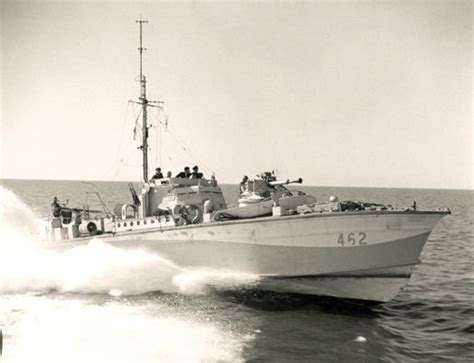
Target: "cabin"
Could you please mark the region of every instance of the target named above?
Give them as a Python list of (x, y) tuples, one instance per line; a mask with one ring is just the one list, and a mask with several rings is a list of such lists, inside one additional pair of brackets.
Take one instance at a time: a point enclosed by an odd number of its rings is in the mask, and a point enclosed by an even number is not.
[[(141, 192), (140, 199), (141, 204), (138, 213), (138, 218), (167, 215), (178, 217), (178, 222), (185, 224), (193, 224), (203, 222), (205, 214), (210, 214), (219, 210), (226, 209), (227, 207), (222, 191), (215, 178), (208, 179), (204, 178), (198, 179), (192, 179), (172, 177), (172, 178), (155, 179), (143, 185)], [(180, 217), (185, 220), (180, 221)]]

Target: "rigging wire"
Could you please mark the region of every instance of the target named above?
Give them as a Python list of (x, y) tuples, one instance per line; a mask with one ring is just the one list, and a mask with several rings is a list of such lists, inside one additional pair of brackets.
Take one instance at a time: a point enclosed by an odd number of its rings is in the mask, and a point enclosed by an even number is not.
[[(197, 156), (192, 150), (187, 147), (181, 138), (171, 131), (168, 125), (168, 117), (164, 115), (164, 120), (160, 119), (160, 116), (163, 116), (163, 108), (157, 108), (156, 114), (155, 123), (150, 124), (150, 128), (155, 126), (156, 130), (156, 136), (154, 152), (155, 156), (155, 163), (161, 167), (162, 167), (163, 157), (163, 149), (169, 162), (174, 169), (176, 167), (175, 162), (165, 144), (165, 139), (163, 132), (168, 133), (173, 137), (179, 147), (195, 162), (202, 166), (202, 169), (214, 175), (214, 171), (199, 158)], [(142, 115), (142, 109), (140, 108), (138, 113), (135, 112), (135, 108), (130, 106), (131, 102), (128, 102), (122, 127), (117, 156), (118, 156), (107, 172), (107, 176), (113, 169), (116, 169), (111, 180), (115, 181), (122, 167), (139, 167), (139, 165), (134, 165), (127, 163), (135, 149), (128, 150), (133, 138), (127, 139), (129, 140), (124, 147), (124, 137), (128, 116), (131, 110), (134, 117), (133, 140), (137, 140), (137, 132), (143, 133), (143, 130), (139, 120)]]
[(155, 165), (159, 165), (161, 168), (162, 164), (162, 145), (164, 141), (162, 135), (162, 133), (163, 121), (159, 119), (162, 114), (163, 110), (162, 108), (157, 108), (156, 111), (156, 123), (151, 125), (150, 127), (155, 127), (156, 132), (155, 141), (154, 155), (155, 157)]
[[(163, 135), (163, 124), (164, 123), (160, 122), (159, 137), (159, 151), (158, 149), (159, 155), (159, 161), (161, 166), (162, 160), (162, 149), (163, 145), (162, 145), (164, 140)], [(164, 127), (166, 132), (167, 127), (168, 119), (166, 115), (165, 118), (165, 123)]]
[[(132, 138), (129, 138), (127, 143), (125, 147), (124, 148), (122, 147), (123, 143), (121, 140), (121, 147), (118, 160), (117, 159), (118, 164), (112, 179), (114, 181), (119, 173), (121, 168), (124, 164), (124, 161), (127, 161), (130, 157), (132, 153), (136, 149), (132, 149), (128, 151), (129, 147), (132, 142)], [(134, 109), (132, 106), (131, 109), (135, 117), (135, 125), (134, 130), (136, 129), (137, 123), (138, 120), (141, 115), (141, 108), (137, 115), (135, 114)], [(129, 105), (132, 103), (128, 101), (127, 106), (127, 112), (126, 117), (123, 124), (122, 135), (123, 136), (127, 119), (128, 117), (128, 113)]]
[(176, 141), (183, 150), (186, 153), (199, 164), (203, 166), (203, 169), (212, 174), (214, 174), (214, 170), (210, 168), (197, 157), (191, 150), (186, 147), (183, 141), (168, 128), (168, 132), (174, 137)]
[(163, 147), (170, 163), (172, 167), (172, 168), (176, 170), (176, 166), (167, 149), (165, 145), (163, 145)]
[[(170, 165), (172, 170), (167, 170), (170, 171), (174, 176), (174, 174), (173, 170), (177, 167), (176, 166), (175, 160), (171, 157), (171, 153), (169, 152), (165, 142), (166, 138), (162, 137), (161, 139), (160, 146), (164, 151), (165, 156), (166, 156), (165, 160), (169, 161), (169, 165)], [(166, 169), (162, 159), (162, 154), (160, 157), (160, 164), (159, 164), (163, 171)], [(160, 148), (160, 152), (161, 154), (161, 150)], [(168, 165), (168, 163), (165, 164)]]
[(121, 164), (125, 167), (134, 168), (140, 167), (140, 165), (127, 163), (125, 163)]
[(161, 157), (158, 164), (158, 151), (157, 151), (160, 146), (159, 144), (161, 144), (160, 141), (161, 140), (160, 135), (161, 126), (159, 120), (158, 111), (157, 114), (157, 119), (156, 121), (157, 123), (155, 127), (156, 132), (155, 139), (155, 146), (154, 150), (155, 160), (155, 166), (158, 165), (160, 166), (161, 168)]
[[(118, 166), (116, 171), (114, 175), (114, 179), (113, 180), (116, 178), (122, 166), (128, 165), (130, 165), (126, 163), (130, 157), (133, 151), (134, 153), (135, 151), (135, 149), (131, 149), (127, 155), (121, 158)], [(129, 142), (127, 146), (131, 144)]]
[(141, 132), (143, 135), (143, 131), (142, 127), (138, 121), (141, 116), (142, 112), (141, 108), (135, 120), (133, 132), (133, 139), (136, 140), (137, 138), (137, 127)]
[[(130, 104), (127, 102), (124, 119), (122, 123), (121, 134), (120, 139), (117, 150), (116, 157), (114, 161), (104, 174), (105, 178), (106, 177), (112, 173), (114, 169), (119, 167), (120, 161), (120, 156), (118, 156), (122, 154), (123, 143), (125, 130), (128, 118), (128, 116), (130, 108)], [(115, 179), (115, 175), (112, 179), (113, 182)], [(113, 174), (116, 175), (116, 173)]]

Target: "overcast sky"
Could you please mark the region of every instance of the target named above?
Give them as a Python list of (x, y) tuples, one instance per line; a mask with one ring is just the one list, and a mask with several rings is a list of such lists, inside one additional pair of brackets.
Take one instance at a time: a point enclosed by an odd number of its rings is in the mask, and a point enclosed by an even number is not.
[(169, 130), (162, 130), (162, 147), (155, 147), (159, 128), (152, 127), (150, 167), (161, 166), (176, 173), (185, 165), (208, 166), (222, 183), (237, 183), (244, 174), (253, 175), (259, 171), (277, 169), (282, 178), (302, 177), (310, 185), (451, 188), (473, 188), (472, 150), (472, 3), (468, 1), (384, 2), (205, 2), (162, 3), (78, 2), (1, 2), (1, 161), (0, 178), (103, 180), (139, 180), (141, 176), (141, 155), (132, 133), (138, 109), (126, 102), (138, 96), (138, 27), (135, 21), (141, 15), (150, 22), (144, 27), (145, 67), (150, 99), (166, 101), (164, 115), (150, 110), (150, 120), (154, 125), (168, 117)]

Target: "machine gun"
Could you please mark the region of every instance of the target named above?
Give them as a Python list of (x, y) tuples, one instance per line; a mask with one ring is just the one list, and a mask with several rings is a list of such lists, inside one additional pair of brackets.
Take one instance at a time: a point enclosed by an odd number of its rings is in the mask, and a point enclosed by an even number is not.
[(134, 205), (137, 206), (137, 207), (141, 205), (141, 203), (137, 193), (134, 188), (132, 183), (128, 183), (129, 190), (132, 196), (133, 202)]

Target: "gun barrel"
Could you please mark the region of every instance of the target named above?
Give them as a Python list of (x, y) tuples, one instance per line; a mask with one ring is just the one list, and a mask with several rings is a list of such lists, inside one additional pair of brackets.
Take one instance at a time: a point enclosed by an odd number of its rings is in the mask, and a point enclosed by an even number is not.
[(295, 183), (300, 184), (304, 181), (303, 180), (302, 178), (297, 178), (299, 179), (291, 180), (287, 179), (286, 181), (275, 181), (269, 182), (269, 184), (274, 186), (278, 185), (282, 185), (295, 184)]

